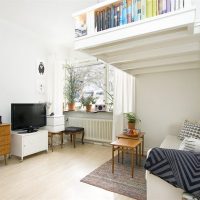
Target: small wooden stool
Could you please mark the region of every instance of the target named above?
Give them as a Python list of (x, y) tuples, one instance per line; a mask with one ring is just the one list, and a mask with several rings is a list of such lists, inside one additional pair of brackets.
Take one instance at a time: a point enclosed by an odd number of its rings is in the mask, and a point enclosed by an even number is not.
[(60, 135), (61, 143), (61, 149), (63, 146), (63, 132), (62, 131), (60, 132), (48, 132), (48, 137), (49, 137), (51, 141), (50, 145), (53, 153), (53, 136), (56, 135)]
[(71, 142), (73, 141), (74, 147), (75, 148), (76, 147), (75, 143), (76, 139), (76, 134), (82, 134), (82, 144), (84, 144), (84, 140), (83, 142), (84, 138), (84, 128), (80, 127), (68, 127), (64, 130), (66, 131), (62, 131), (66, 134), (70, 134)]

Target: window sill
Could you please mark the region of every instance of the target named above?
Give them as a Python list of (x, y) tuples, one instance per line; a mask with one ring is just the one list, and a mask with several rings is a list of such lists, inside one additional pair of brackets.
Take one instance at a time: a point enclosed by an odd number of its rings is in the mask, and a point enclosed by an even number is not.
[(83, 110), (79, 110), (81, 111), (64, 111), (65, 118), (67, 119), (68, 117), (81, 118), (96, 119), (105, 119), (112, 120), (113, 118), (113, 113), (111, 112), (87, 112)]
[(75, 111), (64, 110), (63, 113), (68, 113), (72, 112), (79, 113), (77, 112), (91, 114), (96, 113), (94, 114), (99, 113), (111, 113), (111, 114), (114, 112), (110, 111), (98, 111), (100, 112), (96, 111), (87, 112), (83, 110), (73, 110)]

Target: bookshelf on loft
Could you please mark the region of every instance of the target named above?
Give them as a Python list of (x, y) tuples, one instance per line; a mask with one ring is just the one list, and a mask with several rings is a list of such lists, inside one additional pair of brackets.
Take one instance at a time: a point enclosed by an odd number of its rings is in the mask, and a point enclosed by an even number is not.
[[(138, 20), (134, 22), (134, 17), (130, 23), (120, 24), (122, 20), (118, 19), (117, 25), (120, 26), (111, 27), (111, 23), (106, 25), (104, 24), (105, 27), (99, 29), (99, 25), (95, 22), (100, 12), (109, 8), (117, 6), (125, 1), (128, 2), (128, 0), (108, 0), (74, 14), (75, 21), (77, 21), (81, 16), (85, 24), (85, 31), (84, 36), (75, 38), (75, 49), (89, 54), (96, 57), (125, 71), (132, 74), (136, 74), (152, 72), (192, 68), (196, 68), (200, 66), (200, 57), (199, 53), (200, 49), (200, 0), (146, 0), (146, 18), (139, 14), (144, 11), (139, 11)], [(158, 2), (162, 2), (173, 2), (183, 2), (184, 4), (179, 9), (175, 9), (152, 17), (153, 11), (149, 17), (148, 7), (149, 3)], [(137, 0), (142, 6), (143, 0)], [(157, 14), (160, 12), (158, 9)], [(116, 10), (120, 10), (118, 7)]]
[(79, 12), (73, 15), (75, 18), (75, 37), (81, 37), (87, 35), (87, 30), (89, 34), (93, 32), (97, 32), (124, 25), (130, 23), (142, 20), (147, 18), (156, 16), (167, 13), (185, 9), (190, 7), (191, 5), (188, 0), (130, 0), (109, 0), (92, 7), (81, 12)]

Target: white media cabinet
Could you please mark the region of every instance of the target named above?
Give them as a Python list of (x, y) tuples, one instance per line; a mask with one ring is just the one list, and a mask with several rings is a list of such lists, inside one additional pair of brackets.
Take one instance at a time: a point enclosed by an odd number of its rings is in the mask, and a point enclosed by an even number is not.
[(21, 133), (14, 131), (12, 132), (11, 137), (11, 155), (17, 156), (21, 158), (22, 161), (24, 157), (38, 152), (44, 151), (48, 151), (48, 131), (46, 130), (38, 130), (37, 132), (29, 133)]

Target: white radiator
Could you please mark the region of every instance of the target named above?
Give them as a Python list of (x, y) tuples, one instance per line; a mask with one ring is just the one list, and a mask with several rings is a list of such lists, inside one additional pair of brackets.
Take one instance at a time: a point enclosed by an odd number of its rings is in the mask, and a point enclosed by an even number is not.
[(85, 118), (69, 117), (68, 120), (68, 126), (72, 126), (83, 127), (85, 131), (85, 139), (90, 140), (102, 142), (109, 142), (109, 144), (112, 140), (112, 120), (102, 119), (95, 119)]

